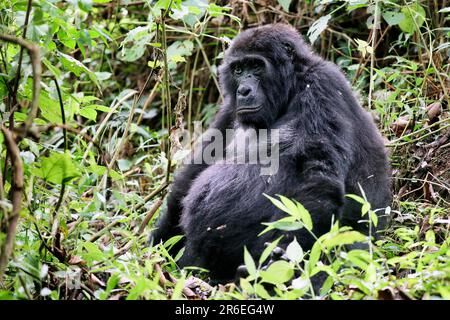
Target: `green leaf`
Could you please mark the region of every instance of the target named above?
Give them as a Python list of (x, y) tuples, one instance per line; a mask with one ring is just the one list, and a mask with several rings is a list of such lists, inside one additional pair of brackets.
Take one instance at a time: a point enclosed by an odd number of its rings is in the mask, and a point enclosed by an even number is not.
[(58, 54), (60, 58), (60, 60), (65, 69), (66, 69), (72, 72), (78, 77), (83, 73), (87, 74), (89, 77), (91, 81), (92, 81), (99, 87), (98, 79), (97, 78), (94, 72), (93, 72), (82, 63), (76, 59), (70, 56), (60, 52)]
[(253, 294), (254, 292), (253, 286), (252, 286), (248, 280), (244, 278), (240, 278), (240, 286), (244, 292), (246, 292), (248, 294)]
[(280, 237), (274, 241), (268, 246), (265, 248), (259, 259), (259, 263), (260, 265), (264, 263), (274, 249), (278, 244), (282, 237)]
[(278, 0), (278, 2), (282, 7), (284, 11), (289, 12), (289, 8), (292, 1), (293, 0)]
[(36, 175), (49, 182), (56, 184), (61, 184), (66, 183), (71, 180), (79, 176), (80, 176), (80, 171), (77, 167), (69, 153), (60, 153), (54, 152), (48, 157), (43, 157), (40, 162), (41, 162), (40, 168), (34, 169), (33, 172)]
[[(95, 104), (87, 106), (86, 107), (92, 108), (98, 111), (105, 112), (110, 112), (112, 109), (109, 107), (101, 105)], [(117, 110), (113, 112), (115, 113), (119, 112), (117, 111)]]
[(107, 282), (106, 291), (106, 292), (110, 293), (117, 285), (119, 282), (120, 278), (120, 274), (118, 273), (113, 273), (109, 278)]
[(50, 122), (55, 123), (62, 123), (61, 110), (60, 106), (58, 101), (52, 98), (51, 98), (49, 94), (43, 90), (41, 90), (41, 92), (39, 96), (39, 108), (41, 111), (41, 116)]
[(276, 229), (284, 231), (293, 231), (301, 229), (304, 225), (300, 222), (296, 222), (294, 217), (286, 217), (274, 222), (268, 223), (261, 223), (264, 225), (269, 226), (258, 235), (261, 235), (271, 230)]
[(321, 33), (325, 30), (328, 24), (328, 22), (331, 18), (330, 14), (327, 15), (322, 17), (317, 20), (312, 24), (307, 33), (308, 36), (311, 44), (313, 44)]
[(140, 26), (128, 32), (127, 36), (125, 38), (121, 43), (122, 50), (119, 55), (121, 60), (130, 62), (135, 61), (144, 55), (147, 46), (151, 41), (153, 37), (150, 26)]
[(404, 7), (401, 11), (404, 15), (404, 19), (399, 22), (399, 26), (401, 30), (407, 33), (411, 34), (423, 25), (426, 15), (424, 8), (417, 3)]
[(255, 263), (252, 257), (248, 251), (246, 247), (244, 247), (244, 262), (246, 267), (248, 271), (250, 276), (255, 277), (256, 277), (256, 268)]
[(104, 252), (99, 249), (96, 244), (89, 242), (84, 242), (83, 245), (87, 252), (83, 252), (81, 253), (81, 257), (88, 262), (100, 261), (106, 258), (107, 256)]
[(270, 299), (272, 298), (265, 288), (264, 287), (264, 286), (260, 284), (256, 284), (255, 289), (255, 293), (260, 297), (264, 299)]
[(114, 181), (124, 180), (124, 176), (116, 171), (111, 169), (110, 169), (109, 173), (109, 177)]
[(266, 197), (278, 208), (283, 211), (287, 213), (289, 213), (289, 211), (284, 204), (280, 201), (266, 194), (262, 194)]
[(295, 203), (289, 199), (281, 195), (279, 195), (279, 197), (287, 211), (286, 212), (292, 216), (298, 216), (299, 219), (301, 219), (301, 216), (297, 214), (297, 207)]
[(365, 199), (361, 197), (354, 194), (348, 194), (344, 196), (352, 199), (362, 204), (363, 204), (367, 201)]
[(352, 244), (356, 242), (363, 242), (367, 241), (366, 236), (356, 231), (346, 231), (348, 232), (339, 233), (334, 236), (330, 238), (326, 238), (323, 242), (323, 244), (326, 249), (330, 249), (336, 246)]
[(294, 240), (287, 246), (285, 254), (292, 262), (294, 262), (298, 263), (302, 261), (304, 255), (303, 250), (299, 243), (297, 241), (295, 237)]
[(405, 19), (405, 15), (401, 12), (389, 11), (385, 11), (387, 12), (383, 12), (382, 15), (384, 19), (390, 26), (397, 25), (403, 20)]
[(366, 202), (362, 205), (361, 212), (362, 216), (363, 216), (369, 211), (371, 207), (370, 203)]
[(183, 40), (185, 41), (176, 41), (170, 45), (167, 49), (167, 57), (169, 62), (168, 64), (169, 68), (175, 68), (177, 62), (184, 62), (186, 56), (190, 56), (193, 52), (194, 46), (193, 42), (188, 40)]
[(96, 121), (97, 113), (96, 109), (95, 108), (91, 106), (87, 106), (87, 107), (82, 108), (79, 113), (82, 116), (86, 118), (95, 122)]
[(186, 62), (186, 60), (183, 56), (179, 55), (174, 55), (170, 57), (170, 61), (177, 63), (178, 62)]
[(286, 282), (290, 280), (294, 275), (294, 271), (293, 266), (289, 263), (285, 261), (281, 260), (282, 261), (277, 261), (270, 265), (266, 271), (262, 271), (260, 272), (262, 280), (265, 282), (275, 284), (281, 284)]
[(309, 212), (303, 205), (298, 202), (296, 202), (297, 209), (303, 223), (306, 228), (307, 229), (311, 231), (313, 228), (313, 224), (311, 216)]
[(378, 218), (377, 214), (373, 211), (370, 211), (369, 216), (369, 217), (371, 220), (374, 226), (377, 227), (378, 223)]
[(322, 245), (320, 240), (317, 240), (314, 244), (310, 252), (309, 257), (309, 273), (312, 273), (313, 270), (316, 266), (320, 258), (322, 250), (321, 247)]
[(370, 263), (366, 269), (365, 271), (366, 273), (365, 280), (370, 283), (375, 283), (376, 279), (377, 279), (376, 272), (376, 268), (374, 264), (372, 263)]

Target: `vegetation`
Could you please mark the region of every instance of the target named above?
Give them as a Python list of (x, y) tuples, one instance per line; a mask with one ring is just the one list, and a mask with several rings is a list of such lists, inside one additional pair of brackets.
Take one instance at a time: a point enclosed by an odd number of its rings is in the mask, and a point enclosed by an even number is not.
[[(0, 0), (0, 299), (277, 299), (436, 299), (450, 299), (450, 109), (450, 2), (443, 0), (263, 0), (208, 3), (204, 0), (116, 0)], [(276, 242), (257, 260), (244, 250), (243, 254), (250, 276), (241, 280), (240, 285), (210, 286), (206, 277), (191, 277), (192, 270), (180, 270), (175, 263), (181, 254), (171, 257), (166, 250), (181, 238), (173, 238), (163, 245), (147, 246), (147, 235), (164, 203), (180, 154), (171, 152), (176, 148), (174, 129), (184, 126), (192, 132), (194, 120), (209, 124), (221, 101), (217, 77), (217, 67), (229, 42), (244, 28), (273, 22), (286, 22), (296, 27), (322, 56), (338, 64), (346, 74), (366, 109), (371, 111), (385, 137), (391, 153), (394, 199), (391, 210), (392, 222), (379, 240), (369, 239), (348, 228), (334, 224), (329, 233), (319, 238), (311, 251), (305, 253), (296, 241), (289, 244), (284, 258), (262, 268)], [(287, 214), (284, 221), (273, 223), (268, 228), (311, 228), (309, 213), (297, 202), (282, 197), (269, 200)], [(309, 279), (322, 270), (327, 277), (319, 295), (313, 293)], [(363, 198), (357, 198), (363, 205), (362, 218), (376, 224), (375, 216)], [(359, 241), (368, 242), (369, 250), (347, 250), (344, 245)]]

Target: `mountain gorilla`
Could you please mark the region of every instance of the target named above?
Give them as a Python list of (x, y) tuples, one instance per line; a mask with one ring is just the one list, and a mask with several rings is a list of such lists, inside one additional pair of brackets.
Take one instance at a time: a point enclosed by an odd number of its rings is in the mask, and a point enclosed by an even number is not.
[[(329, 231), (334, 216), (343, 225), (348, 225), (361, 232), (368, 233), (367, 223), (361, 223), (361, 206), (344, 194), (361, 194), (360, 185), (373, 209), (388, 207), (391, 201), (388, 163), (383, 141), (370, 116), (359, 104), (343, 74), (335, 64), (325, 61), (311, 50), (294, 28), (281, 24), (252, 28), (240, 34), (232, 43), (219, 70), (221, 86), (224, 94), (224, 102), (211, 127), (223, 133), (228, 129), (239, 129), (243, 132), (250, 128), (279, 130), (279, 170), (269, 177), (260, 175), (260, 164), (231, 164), (226, 162), (189, 164), (177, 174), (167, 202), (167, 209), (150, 237), (156, 243), (178, 234), (184, 234), (185, 251), (180, 261), (180, 266), (198, 266), (208, 269), (213, 282), (225, 282), (233, 279), (237, 268), (243, 261), (243, 249), (245, 245), (254, 258), (264, 250), (264, 244), (284, 235), (279, 247), (286, 246), (295, 236), (305, 251), (310, 249), (314, 240), (305, 228), (290, 232), (274, 230), (259, 236), (264, 227), (263, 222), (272, 222), (286, 216), (262, 194), (273, 196), (279, 194), (298, 201), (308, 209), (313, 219), (313, 232), (319, 236)], [(234, 139), (241, 139), (242, 135), (236, 134)], [(378, 226), (384, 225), (381, 217)]]

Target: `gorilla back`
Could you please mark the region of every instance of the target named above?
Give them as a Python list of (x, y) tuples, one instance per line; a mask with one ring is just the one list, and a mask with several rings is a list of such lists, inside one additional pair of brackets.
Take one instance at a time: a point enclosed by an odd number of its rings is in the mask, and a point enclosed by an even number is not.
[[(341, 225), (348, 225), (364, 233), (369, 232), (367, 223), (361, 223), (361, 206), (344, 194), (361, 194), (360, 185), (374, 210), (388, 207), (391, 202), (388, 161), (382, 138), (368, 113), (360, 106), (343, 74), (335, 64), (325, 61), (313, 52), (293, 27), (277, 24), (247, 30), (237, 37), (226, 52), (224, 60), (219, 70), (221, 87), (224, 94), (224, 102), (209, 130), (225, 135), (228, 128), (237, 130), (232, 143), (246, 138), (246, 133), (253, 129), (277, 130), (279, 134), (279, 154), (277, 171), (268, 176), (261, 176), (261, 163), (238, 164), (221, 161), (210, 163), (197, 159), (177, 174), (168, 199), (167, 211), (162, 216), (152, 236), (154, 241), (165, 240), (177, 234), (185, 234), (185, 251), (180, 263), (184, 266), (191, 265), (209, 269), (211, 279), (221, 282), (233, 279), (237, 267), (243, 260), (243, 249), (245, 245), (254, 257), (261, 254), (265, 242), (271, 241), (283, 235), (280, 245), (285, 246), (295, 236), (305, 251), (313, 245), (313, 238), (303, 229), (288, 232), (272, 231), (258, 237), (263, 228), (262, 223), (278, 220), (285, 215), (264, 196), (280, 194), (298, 201), (308, 209), (313, 220), (313, 232), (319, 236), (329, 231), (333, 218), (339, 219)], [(380, 213), (379, 228), (385, 220)], [(207, 148), (210, 142), (205, 141), (202, 146)]]

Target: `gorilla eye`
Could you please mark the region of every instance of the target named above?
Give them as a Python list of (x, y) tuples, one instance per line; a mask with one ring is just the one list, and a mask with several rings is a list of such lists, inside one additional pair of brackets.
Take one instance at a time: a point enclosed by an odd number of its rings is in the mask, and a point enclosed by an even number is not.
[(243, 71), (241, 67), (240, 66), (236, 66), (235, 68), (234, 66), (234, 72), (236, 75), (240, 75), (242, 72)]
[(294, 56), (295, 50), (291, 45), (292, 44), (286, 43), (283, 44), (283, 45), (287, 53), (290, 57)]

